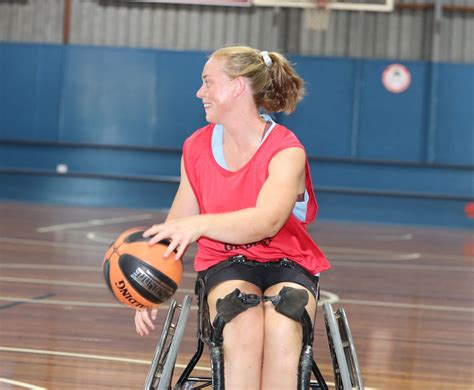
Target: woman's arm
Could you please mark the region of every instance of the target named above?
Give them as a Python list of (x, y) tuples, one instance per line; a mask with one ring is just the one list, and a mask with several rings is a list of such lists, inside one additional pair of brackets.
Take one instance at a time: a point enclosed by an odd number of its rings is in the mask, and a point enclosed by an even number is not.
[[(173, 220), (185, 218), (199, 214), (199, 205), (186, 175), (184, 167), (183, 159), (181, 159), (181, 177), (179, 186), (171, 207), (167, 216), (166, 222), (174, 221)], [(155, 328), (153, 322), (156, 318), (157, 314), (157, 308), (150, 310), (136, 310), (135, 315), (135, 319), (136, 333), (142, 336), (148, 335), (150, 330)]]
[(306, 158), (304, 150), (300, 148), (287, 148), (275, 155), (269, 165), (269, 175), (258, 195), (256, 206), (233, 212), (217, 214), (204, 214), (178, 219), (171, 220), (166, 223), (153, 226), (144, 233), (146, 237), (153, 236), (150, 241), (150, 245), (168, 237), (172, 241), (165, 255), (166, 256), (177, 247), (177, 257), (180, 257), (188, 245), (203, 236), (219, 241), (235, 244), (241, 244), (258, 241), (267, 237), (272, 237), (279, 231), (290, 215), (295, 203), (301, 183), (304, 181)]
[(181, 157), (181, 169), (180, 167), (181, 174), (180, 183), (176, 194), (171, 207), (169, 211), (165, 222), (169, 222), (177, 219), (184, 218), (196, 215), (200, 212), (198, 203), (193, 190), (188, 180), (184, 166), (184, 161)]

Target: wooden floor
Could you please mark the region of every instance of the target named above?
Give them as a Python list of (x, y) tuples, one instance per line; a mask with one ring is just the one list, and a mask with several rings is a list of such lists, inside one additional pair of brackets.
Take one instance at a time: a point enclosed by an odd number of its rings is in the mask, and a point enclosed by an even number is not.
[[(110, 242), (125, 228), (149, 225), (162, 219), (164, 214), (145, 210), (122, 210), (11, 203), (2, 203), (0, 209), (0, 389), (142, 389), (159, 332), (143, 339), (136, 334), (133, 323), (133, 311), (118, 304), (105, 287), (101, 272), (102, 255)], [(320, 222), (311, 227), (311, 234), (327, 254), (334, 267), (322, 276), (322, 301), (331, 300), (335, 307), (343, 306), (347, 312), (367, 388), (394, 390), (407, 389), (425, 390), (474, 389), (474, 326), (473, 294), (474, 278), (474, 237), (469, 231)], [(329, 383), (333, 381), (321, 310), (317, 319), (316, 359)], [(187, 363), (195, 345), (195, 313), (193, 309), (178, 360), (179, 365)], [(185, 278), (176, 298), (192, 291), (194, 276), (191, 249), (185, 260)], [(210, 374), (207, 355), (199, 364), (199, 375)]]

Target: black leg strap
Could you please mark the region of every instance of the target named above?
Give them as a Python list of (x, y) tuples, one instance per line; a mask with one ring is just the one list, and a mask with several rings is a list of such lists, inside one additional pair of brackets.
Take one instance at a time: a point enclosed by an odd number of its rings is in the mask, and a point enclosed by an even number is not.
[(217, 314), (212, 324), (211, 341), (213, 343), (222, 345), (223, 340), (222, 335), (224, 326), (237, 316), (248, 309), (257, 305), (262, 301), (260, 296), (253, 294), (247, 294), (242, 292), (236, 288), (233, 292), (228, 294), (223, 299), (218, 299), (216, 304)]
[(298, 322), (301, 322), (302, 315), (306, 312), (305, 307), (309, 300), (307, 291), (303, 289), (298, 289), (290, 287), (283, 287), (278, 295), (274, 296), (264, 296), (263, 299), (265, 301), (271, 301), (274, 305), (276, 311)]
[(257, 305), (261, 302), (261, 297), (257, 295), (253, 294), (247, 294), (242, 292), (236, 288), (233, 292), (227, 295), (223, 299), (218, 299), (216, 305), (217, 313), (217, 317), (221, 317), (225, 323), (229, 323), (235, 317), (248, 309)]
[(248, 309), (257, 305), (261, 302), (261, 297), (254, 294), (248, 294), (242, 293), (239, 289), (235, 289), (233, 292), (227, 295), (222, 299), (218, 299), (216, 304), (217, 314), (214, 320), (211, 328), (210, 343), (210, 351), (211, 357), (213, 389), (218, 390), (223, 390), (225, 385), (224, 372), (223, 332), (224, 326), (237, 316)]
[(313, 359), (313, 355), (312, 346), (314, 337), (312, 321), (308, 313), (305, 308), (309, 299), (307, 290), (302, 289), (298, 289), (291, 287), (283, 287), (279, 294), (275, 296), (264, 296), (263, 301), (272, 301), (276, 311), (302, 324), (303, 342), (303, 346), (301, 352), (299, 362), (298, 379), (297, 390), (305, 390), (309, 389)]

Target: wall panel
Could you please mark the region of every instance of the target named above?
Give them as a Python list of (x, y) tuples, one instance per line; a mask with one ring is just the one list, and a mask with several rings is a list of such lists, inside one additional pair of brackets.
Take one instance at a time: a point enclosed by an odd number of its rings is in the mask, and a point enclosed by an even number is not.
[[(459, 164), (474, 165), (474, 69), (468, 65), (462, 64), (453, 65), (451, 64), (439, 64), (439, 84), (437, 94), (439, 98), (437, 102), (436, 119), (435, 160), (440, 163), (454, 163)], [(463, 121), (458, 119), (463, 117)], [(474, 190), (474, 181), (472, 184)]]
[(424, 159), (427, 99), (426, 91), (427, 85), (426, 66), (422, 63), (404, 63), (411, 73), (412, 83), (404, 93), (396, 94), (390, 92), (385, 89), (381, 81), (382, 74), (389, 61), (367, 61), (362, 64), (360, 103), (358, 150), (357, 156), (363, 159), (386, 160), (398, 160), (420, 162)]
[(0, 45), (0, 137), (6, 139), (39, 139), (57, 140), (58, 130), (58, 120), (60, 105), (60, 90), (62, 81), (63, 63), (63, 48), (59, 46), (41, 45)]
[[(225, 44), (242, 43), (269, 50), (278, 49), (289, 53), (307, 55), (410, 60), (431, 60), (434, 29), (433, 19), (434, 15), (433, 9), (398, 8), (392, 13), (380, 13), (345, 11), (332, 11), (328, 31), (311, 31), (303, 24), (303, 13), (302, 9), (259, 7), (235, 7), (138, 3), (91, 0), (72, 0), (70, 42), (75, 44), (120, 46), (186, 50), (212, 50)], [(61, 43), (63, 38), (64, 0), (28, 0), (21, 2), (11, 0), (0, 2), (0, 41), (25, 42)], [(456, 11), (444, 13), (440, 29), (440, 60), (447, 62), (474, 62), (474, 12), (465, 13)], [(432, 6), (433, 0), (400, 0), (396, 4), (407, 5)], [(470, 7), (474, 7), (472, 0), (446, 0), (443, 4)]]
[[(140, 202), (143, 207), (168, 207), (176, 186), (182, 142), (196, 129), (205, 124), (202, 103), (194, 96), (201, 83), (199, 76), (207, 53), (70, 45), (1, 44), (0, 50), (0, 198), (85, 204), (133, 206)], [(447, 224), (467, 228), (470, 222), (462, 215), (465, 203), (474, 199), (473, 118), (472, 109), (474, 74), (472, 65), (405, 62), (412, 74), (413, 83), (406, 92), (396, 95), (383, 90), (380, 80), (381, 72), (390, 61), (292, 56), (291, 60), (307, 83), (308, 94), (292, 116), (277, 115), (277, 121), (291, 128), (306, 147), (317, 191), (323, 194), (321, 206), (327, 218), (353, 218), (383, 222)], [(55, 167), (61, 163), (71, 167), (66, 175), (55, 172)]]

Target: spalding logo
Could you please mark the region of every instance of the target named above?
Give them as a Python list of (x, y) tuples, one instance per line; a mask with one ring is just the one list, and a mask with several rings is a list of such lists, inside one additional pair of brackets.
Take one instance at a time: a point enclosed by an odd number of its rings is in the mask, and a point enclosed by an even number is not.
[[(173, 295), (177, 287), (176, 285), (174, 286), (168, 284), (166, 278), (162, 274), (162, 281), (154, 275), (148, 270), (144, 270), (138, 267), (131, 276), (132, 279), (136, 281), (139, 285), (154, 297), (159, 302), (163, 302)], [(169, 282), (175, 284), (170, 279)], [(160, 271), (154, 271), (157, 273)]]
[(119, 290), (122, 295), (131, 306), (138, 308), (145, 308), (147, 307), (134, 299), (132, 295), (125, 286), (125, 284), (124, 280), (119, 280), (121, 281), (115, 282), (115, 285)]

